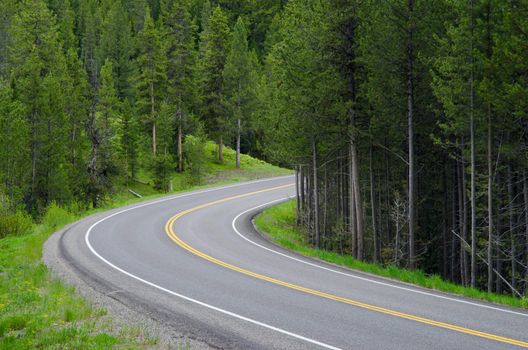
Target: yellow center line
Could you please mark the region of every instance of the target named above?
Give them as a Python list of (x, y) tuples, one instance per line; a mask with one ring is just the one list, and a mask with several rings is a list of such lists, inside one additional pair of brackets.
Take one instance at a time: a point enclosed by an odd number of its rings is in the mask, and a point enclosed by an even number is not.
[(210, 256), (194, 248), (186, 243), (177, 236), (173, 229), (175, 221), (187, 214), (207, 207), (233, 200), (271, 191), (294, 186), (290, 184), (233, 196), (210, 202), (179, 212), (168, 220), (165, 226), (166, 233), (177, 245), (191, 253), (215, 264), (254, 278), (316, 296), (384, 314), (393, 316), (462, 333), (517, 346), (521, 347), (528, 348), (528, 342), (513, 339), (492, 334), (455, 325), (401, 312), (386, 308), (364, 303), (354, 300), (330, 294), (280, 280), (244, 269)]

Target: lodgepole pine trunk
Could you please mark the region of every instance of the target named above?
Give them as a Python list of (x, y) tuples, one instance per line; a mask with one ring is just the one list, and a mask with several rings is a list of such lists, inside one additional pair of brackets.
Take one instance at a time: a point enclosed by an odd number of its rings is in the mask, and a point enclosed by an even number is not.
[(493, 198), (492, 187), (493, 183), (492, 162), (492, 142), (491, 107), (488, 103), (488, 126), (487, 149), (488, 180), (488, 189), (487, 193), (488, 201), (488, 244), (487, 251), (488, 273), (488, 292), (492, 293), (493, 289)]
[(154, 91), (154, 87), (152, 83), (150, 85), (150, 89), (151, 109), (152, 129), (152, 147), (153, 155), (155, 156), (157, 152), (157, 139), (156, 132), (155, 111), (155, 106)]
[(357, 247), (357, 226), (356, 219), (357, 221), (356, 213), (355, 190), (354, 186), (353, 171), (352, 159), (351, 150), (349, 150), (349, 177), (348, 181), (349, 199), (349, 225), (351, 237), (351, 253), (354, 258), (358, 258)]
[(414, 86), (414, 37), (413, 13), (414, 9), (414, 0), (408, 0), (409, 22), (407, 32), (407, 91), (408, 132), (408, 211), (409, 267), (413, 270), (416, 266), (415, 241), (415, 206), (414, 169), (415, 165), (414, 154), (414, 100), (413, 92)]
[(528, 173), (525, 171), (523, 175), (524, 179), (523, 184), (524, 209), (525, 217), (525, 253), (526, 265), (527, 267), (525, 271), (525, 287), (524, 292), (525, 296), (528, 296)]
[[(447, 172), (446, 167), (444, 167), (442, 184), (444, 197), (443, 200), (442, 218), (443, 222), (442, 237), (442, 276), (445, 280), (448, 274), (447, 271), (448, 270), (447, 239), (449, 226), (448, 213), (448, 199)], [(444, 164), (447, 164), (447, 157), (444, 157)]]
[(374, 262), (380, 262), (380, 251), (379, 253), (380, 248), (376, 222), (376, 210), (375, 203), (376, 203), (374, 191), (375, 185), (374, 181), (373, 166), (373, 146), (371, 142), (370, 149), (369, 165), (370, 175), (370, 191), (372, 223), (373, 236), (374, 254)]
[[(512, 178), (513, 176), (512, 166), (510, 162), (508, 165), (508, 177), (507, 181), (508, 199), (509, 205), (508, 209), (509, 217), (510, 244), (511, 250), (511, 283), (512, 289), (517, 289), (517, 281), (516, 279), (517, 271), (516, 254), (517, 256), (516, 247), (516, 239), (515, 232), (516, 230), (515, 225), (514, 202), (515, 202)], [(516, 294), (512, 290), (512, 294)]]
[(471, 54), (470, 89), (470, 125), (471, 159), (471, 195), (470, 193), (471, 199), (471, 287), (476, 288), (476, 245), (477, 241), (476, 232), (476, 173), (475, 135), (474, 114), (474, 75), (473, 66), (474, 62), (473, 51), (473, 35), (474, 27), (473, 4), (473, 0), (470, 1), (471, 30), (471, 45), (470, 43)]
[(240, 153), (241, 133), (241, 120), (239, 117), (237, 120), (237, 129), (236, 148), (236, 168), (239, 169), (240, 169)]
[(178, 150), (178, 170), (180, 173), (184, 171), (183, 164), (183, 127), (182, 125), (183, 121), (183, 117), (182, 113), (181, 108), (179, 108), (178, 113), (178, 121), (179, 119), (178, 127), (177, 138)]
[(317, 147), (315, 139), (313, 137), (312, 142), (312, 155), (313, 177), (313, 195), (314, 217), (313, 223), (314, 225), (315, 245), (316, 249), (320, 247), (320, 238), (319, 215), (319, 195), (318, 191), (317, 160)]

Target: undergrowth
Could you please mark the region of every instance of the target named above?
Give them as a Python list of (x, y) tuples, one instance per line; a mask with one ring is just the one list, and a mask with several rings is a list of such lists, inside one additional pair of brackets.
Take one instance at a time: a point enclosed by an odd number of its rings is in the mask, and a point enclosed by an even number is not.
[(437, 275), (428, 275), (419, 270), (409, 270), (390, 265), (386, 266), (359, 261), (348, 255), (342, 255), (334, 252), (312, 248), (306, 241), (302, 230), (296, 225), (295, 206), (295, 201), (289, 201), (269, 208), (265, 210), (255, 218), (256, 227), (278, 245), (300, 253), (304, 255), (316, 258), (334, 264), (412, 284), (423, 287), (499, 304), (522, 308), (528, 308), (528, 298), (517, 298), (510, 295), (489, 293), (472, 288), (464, 287), (445, 280)]

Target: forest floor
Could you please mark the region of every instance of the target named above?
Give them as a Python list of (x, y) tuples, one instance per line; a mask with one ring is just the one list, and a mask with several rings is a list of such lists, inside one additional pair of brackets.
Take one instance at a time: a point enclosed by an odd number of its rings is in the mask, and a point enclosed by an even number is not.
[[(0, 240), (0, 349), (104, 349), (113, 348), (134, 349), (159, 348), (158, 339), (139, 327), (135, 326), (124, 326), (115, 321), (106, 309), (92, 307), (90, 303), (77, 294), (74, 288), (65, 284), (51, 274), (47, 267), (41, 262), (43, 243), (55, 232), (67, 225), (95, 212), (96, 210), (81, 211), (74, 214), (55, 205), (51, 205), (47, 212), (31, 230), (23, 235), (9, 236)], [(173, 192), (193, 189), (260, 178), (291, 174), (289, 170), (279, 168), (245, 155), (241, 158), (241, 170), (234, 167), (234, 151), (225, 148), (223, 165), (215, 161), (216, 147), (211, 143), (206, 146), (205, 174), (201, 186), (190, 186), (187, 174), (176, 174), (173, 178)], [(141, 182), (135, 182), (131, 189), (141, 194), (143, 198), (136, 198), (123, 185), (99, 211), (117, 207), (166, 194), (157, 192), (150, 186), (147, 174), (143, 172)], [(178, 344), (177, 349), (188, 349), (187, 344)]]
[(391, 265), (387, 266), (359, 261), (348, 255), (340, 254), (321, 249), (314, 249), (307, 242), (301, 228), (296, 223), (296, 206), (295, 201), (290, 201), (273, 206), (267, 209), (255, 217), (255, 225), (259, 231), (274, 243), (285, 248), (298, 252), (304, 255), (337, 265), (411, 284), (453, 294), (494, 303), (521, 308), (528, 308), (528, 298), (517, 298), (507, 294), (499, 295), (461, 286), (444, 280), (439, 275), (428, 275), (419, 270), (412, 271), (396, 267)]

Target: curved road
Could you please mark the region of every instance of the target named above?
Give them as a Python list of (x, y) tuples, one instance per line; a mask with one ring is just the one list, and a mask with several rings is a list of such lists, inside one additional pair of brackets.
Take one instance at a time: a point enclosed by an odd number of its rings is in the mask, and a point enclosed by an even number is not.
[(311, 260), (279, 248), (260, 237), (251, 225), (251, 218), (264, 207), (294, 195), (293, 177), (283, 177), (186, 193), (153, 200), (95, 215), (81, 221), (63, 233), (58, 242), (61, 258), (74, 268), (77, 274), (100, 292), (114, 297), (127, 306), (151, 317), (189, 336), (220, 348), (249, 349), (512, 349), (528, 347), (528, 312), (474, 301), (375, 277)]

